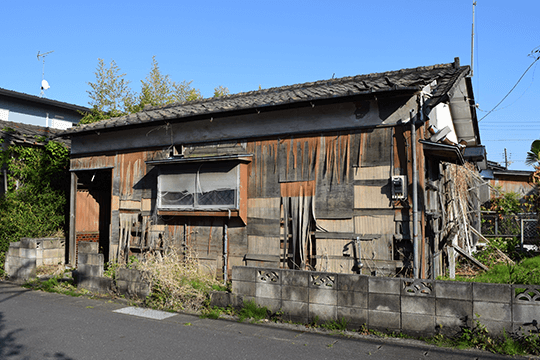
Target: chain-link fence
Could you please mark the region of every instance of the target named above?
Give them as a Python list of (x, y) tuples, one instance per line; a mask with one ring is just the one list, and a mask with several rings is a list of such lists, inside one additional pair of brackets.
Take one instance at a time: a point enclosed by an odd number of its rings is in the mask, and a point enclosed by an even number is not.
[(482, 212), (481, 231), (482, 235), (486, 237), (517, 237), (521, 239), (524, 244), (534, 244), (536, 245), (540, 243), (540, 233), (538, 221), (538, 215), (535, 213), (526, 213), (511, 215), (504, 215), (493, 212)]

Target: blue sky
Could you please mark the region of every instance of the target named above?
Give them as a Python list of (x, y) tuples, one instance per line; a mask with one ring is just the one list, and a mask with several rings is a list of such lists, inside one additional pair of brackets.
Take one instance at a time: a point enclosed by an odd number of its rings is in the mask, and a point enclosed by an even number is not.
[[(98, 58), (103, 58), (107, 63), (114, 59), (135, 90), (139, 90), (139, 82), (149, 72), (154, 54), (162, 72), (178, 82), (188, 80), (208, 98), (216, 85), (226, 86), (234, 93), (311, 81), (346, 76), (451, 62), (459, 56), (462, 64), (470, 64), (472, 11), (472, 0), (454, 0), (308, 1), (282, 0), (264, 1), (101, 1), (83, 2), (51, 1), (4, 1), (2, 5), (2, 30), (0, 58), (0, 87), (39, 96), (43, 62), (37, 60), (37, 52), (55, 51), (45, 58), (45, 77), (52, 87), (46, 92), (47, 98), (88, 106), (87, 82), (93, 81)], [(536, 0), (514, 2), (499, 0), (477, 0), (474, 73), (473, 84), (480, 119), (506, 95), (533, 60), (528, 54), (540, 44), (540, 2)], [(506, 147), (512, 169), (527, 169), (523, 161), (532, 141), (540, 138), (540, 73), (538, 61), (499, 108), (480, 122), (481, 139), (488, 152), (488, 159), (502, 163)]]

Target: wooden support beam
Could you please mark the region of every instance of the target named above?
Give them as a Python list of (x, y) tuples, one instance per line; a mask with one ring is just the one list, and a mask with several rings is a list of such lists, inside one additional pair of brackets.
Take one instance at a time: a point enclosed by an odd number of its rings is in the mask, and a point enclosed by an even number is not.
[(455, 250), (473, 263), (482, 269), (486, 271), (490, 269), (488, 267), (484, 265), (476, 259), (468, 254), (467, 253), (467, 252), (462, 249), (457, 245), (455, 245), (453, 246)]
[[(515, 262), (511, 259), (499, 249), (494, 245), (492, 244), (493, 246), (496, 250), (498, 254), (502, 257), (508, 262), (513, 265), (515, 265)], [(470, 225), (469, 224), (469, 228), (471, 231), (472, 232), (479, 237), (484, 241), (488, 243), (490, 243), (492, 242), (485, 237), (473, 227)]]

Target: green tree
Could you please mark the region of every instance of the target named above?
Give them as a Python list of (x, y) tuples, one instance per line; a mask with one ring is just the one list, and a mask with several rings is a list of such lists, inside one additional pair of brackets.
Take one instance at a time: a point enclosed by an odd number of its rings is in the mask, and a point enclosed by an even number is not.
[(540, 140), (536, 140), (531, 144), (531, 148), (529, 152), (527, 152), (526, 160), (525, 161), (526, 165), (534, 166), (535, 165), (540, 165)]
[(130, 112), (136, 112), (142, 110), (146, 105), (159, 106), (177, 102), (183, 102), (195, 100), (202, 98), (199, 90), (191, 87), (192, 81), (183, 81), (179, 83), (171, 80), (169, 75), (163, 75), (160, 70), (159, 65), (154, 55), (153, 57), (151, 70), (144, 80), (141, 80), (141, 91), (130, 108)]
[(131, 90), (129, 86), (129, 81), (125, 79), (126, 74), (122, 72), (113, 59), (108, 66), (103, 59), (99, 58), (97, 67), (95, 73), (95, 82), (87, 82), (91, 89), (87, 92), (90, 98), (89, 104), (97, 111), (103, 113), (108, 113), (114, 116), (126, 112), (126, 102), (130, 100), (132, 96)]
[[(141, 80), (141, 93), (134, 93), (129, 86), (129, 81), (124, 79), (126, 74), (121, 72), (114, 60), (107, 66), (102, 59), (98, 59), (98, 65), (95, 72), (96, 81), (88, 83), (92, 89), (87, 92), (91, 100), (89, 104), (94, 108), (90, 114), (86, 114), (80, 122), (82, 124), (90, 123), (143, 110), (146, 105), (159, 106), (177, 102), (184, 102), (202, 99), (200, 91), (191, 86), (192, 81), (183, 81), (179, 83), (172, 80), (169, 75), (162, 74), (155, 56), (153, 56), (151, 70), (144, 80)], [(215, 95), (218, 90), (220, 95), (228, 94), (228, 89), (221, 86), (215, 89)]]

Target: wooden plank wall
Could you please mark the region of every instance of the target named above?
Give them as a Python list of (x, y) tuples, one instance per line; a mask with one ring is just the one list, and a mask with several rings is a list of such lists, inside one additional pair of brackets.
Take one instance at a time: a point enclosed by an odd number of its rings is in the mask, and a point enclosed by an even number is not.
[[(170, 247), (191, 248), (211, 272), (219, 275), (223, 265), (223, 243), (225, 222), (228, 226), (229, 252), (229, 266), (242, 265), (287, 267), (291, 232), (287, 225), (292, 220), (284, 211), (284, 202), (299, 195), (293, 189), (307, 188), (305, 184), (314, 184), (308, 195), (315, 199), (306, 213), (310, 217), (303, 220), (309, 231), (305, 237), (306, 268), (323, 271), (352, 272), (355, 258), (344, 253), (344, 247), (357, 235), (378, 235), (361, 241), (361, 253), (365, 266), (363, 272), (371, 274), (387, 274), (395, 271), (395, 259), (401, 260), (394, 243), (394, 234), (399, 233), (408, 242), (408, 205), (392, 201), (391, 174), (410, 174), (409, 136), (406, 129), (399, 126), (365, 130), (352, 133), (338, 133), (249, 141), (237, 144), (253, 157), (248, 169), (247, 226), (238, 219), (194, 217), (175, 217), (157, 216), (155, 209), (158, 168), (146, 165), (145, 161), (165, 157), (163, 150), (153, 149), (106, 155), (72, 158), (72, 168), (78, 170), (112, 166), (111, 260), (120, 254), (118, 245), (128, 246), (130, 254), (152, 249), (161, 250)], [(323, 232), (334, 234), (324, 238)]]

